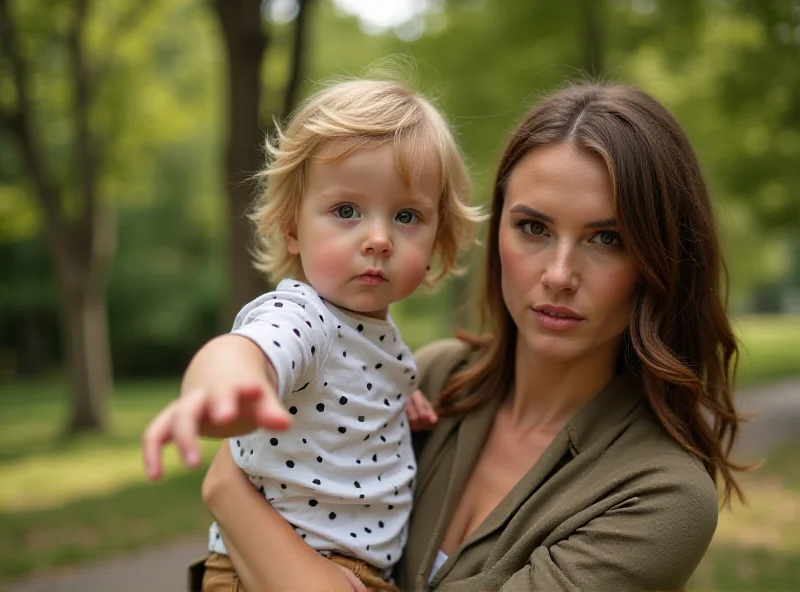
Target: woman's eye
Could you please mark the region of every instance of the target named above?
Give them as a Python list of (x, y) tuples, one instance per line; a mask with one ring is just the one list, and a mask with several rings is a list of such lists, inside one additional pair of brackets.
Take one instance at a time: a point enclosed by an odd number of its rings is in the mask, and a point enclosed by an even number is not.
[(543, 223), (536, 221), (528, 220), (517, 224), (524, 234), (535, 236), (540, 236), (546, 233), (546, 229)]
[(335, 214), (340, 218), (345, 219), (351, 219), (355, 217), (357, 212), (353, 206), (348, 204), (338, 206), (335, 210)]
[(620, 237), (618, 233), (610, 231), (602, 231), (593, 236), (593, 240), (603, 246), (615, 246), (621, 243)]
[(403, 210), (396, 215), (395, 220), (403, 224), (410, 224), (415, 221), (417, 217), (414, 213), (407, 210)]

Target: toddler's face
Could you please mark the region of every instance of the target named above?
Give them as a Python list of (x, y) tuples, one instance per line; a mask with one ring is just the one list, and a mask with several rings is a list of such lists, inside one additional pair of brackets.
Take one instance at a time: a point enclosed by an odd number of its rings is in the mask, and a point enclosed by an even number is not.
[(391, 143), (357, 150), (346, 157), (331, 161), (324, 161), (341, 153), (346, 146), (335, 142), (323, 147), (309, 165), (306, 192), (300, 205), (296, 227), (287, 231), (286, 238), (289, 252), (300, 256), (306, 280), (326, 299), (338, 306), (357, 313), (378, 318), (385, 318), (390, 304), (409, 296), (424, 279), (434, 246), (439, 222), (440, 175), (435, 159), (428, 158), (413, 172), (411, 186), (406, 185), (396, 165)]

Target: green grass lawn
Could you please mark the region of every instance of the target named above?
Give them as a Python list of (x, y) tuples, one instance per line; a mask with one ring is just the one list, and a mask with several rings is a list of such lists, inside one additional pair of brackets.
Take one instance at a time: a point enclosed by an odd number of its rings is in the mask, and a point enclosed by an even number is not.
[(690, 592), (749, 592), (753, 591), (792, 592), (800, 589), (800, 465), (800, 440), (773, 452), (760, 469), (741, 478), (748, 504), (745, 508), (736, 503), (733, 510), (723, 512), (711, 547), (692, 578)]
[[(177, 382), (120, 383), (112, 402), (112, 435), (63, 439), (58, 436), (66, 413), (66, 393), (63, 383), (13, 383), (0, 386), (0, 579), (70, 563), (86, 561), (186, 535), (203, 535), (210, 521), (199, 496), (203, 470), (189, 472), (181, 468), (175, 451), (171, 446), (166, 455), (167, 475), (163, 481), (153, 484), (145, 481), (140, 458), (140, 436), (149, 419), (178, 393)], [(775, 524), (780, 533), (790, 533), (786, 516), (778, 511), (782, 506), (793, 510), (795, 519), (800, 515), (800, 473), (795, 472), (788, 483), (774, 477), (793, 463), (800, 468), (800, 453), (789, 451), (771, 461), (765, 471), (751, 477), (756, 485), (749, 489), (754, 506), (740, 517), (749, 526), (740, 528), (737, 518), (724, 516), (713, 548), (698, 574), (694, 590), (759, 589), (755, 587), (737, 588), (728, 582), (741, 581), (740, 572), (758, 582), (761, 574), (784, 573), (793, 561), (787, 549), (800, 547), (800, 539), (759, 528), (759, 524)], [(736, 322), (745, 344), (741, 373), (742, 382), (751, 383), (800, 373), (800, 317), (768, 318), (747, 317)], [(421, 343), (435, 324), (430, 319), (397, 319), (404, 332), (423, 331), (416, 339)], [(204, 442), (205, 459), (209, 461), (218, 443)], [(800, 525), (795, 521), (793, 529), (800, 533)]]
[[(161, 482), (149, 483), (144, 479), (139, 447), (141, 434), (148, 421), (177, 393), (177, 383), (119, 384), (112, 408), (113, 435), (63, 439), (58, 436), (66, 410), (64, 386), (57, 384), (13, 384), (0, 386), (0, 569), (0, 577), (7, 577), (62, 564), (79, 562), (189, 534), (201, 534), (211, 521), (200, 500), (200, 487), (203, 471), (190, 472), (181, 468), (174, 448), (170, 447), (165, 455), (168, 476)], [(218, 445), (214, 442), (203, 442), (207, 461)]]

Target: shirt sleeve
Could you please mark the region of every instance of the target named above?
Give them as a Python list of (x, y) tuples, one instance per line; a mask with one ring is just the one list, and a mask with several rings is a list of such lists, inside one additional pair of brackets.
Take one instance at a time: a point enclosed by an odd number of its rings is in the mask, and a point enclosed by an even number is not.
[(278, 395), (282, 401), (292, 392), (303, 390), (321, 369), (331, 345), (333, 333), (331, 315), (316, 293), (281, 289), (281, 284), (276, 291), (269, 293), (250, 303), (238, 314), (231, 333), (249, 338), (260, 348), (274, 366), (278, 379)]
[(717, 494), (707, 474), (699, 475), (702, 469), (698, 468), (697, 474), (685, 473), (683, 479), (672, 472), (658, 485), (653, 485), (648, 491), (631, 497), (591, 520), (556, 544), (535, 548), (527, 565), (511, 577), (499, 590), (505, 592), (602, 590), (629, 591), (682, 590), (705, 553), (716, 528), (718, 513)]

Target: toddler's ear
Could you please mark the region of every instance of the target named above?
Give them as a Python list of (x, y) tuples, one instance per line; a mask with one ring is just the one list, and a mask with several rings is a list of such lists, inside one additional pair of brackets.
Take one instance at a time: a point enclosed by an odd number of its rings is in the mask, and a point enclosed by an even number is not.
[(300, 248), (297, 227), (297, 223), (293, 222), (284, 228), (284, 236), (288, 252), (293, 255), (299, 255)]

